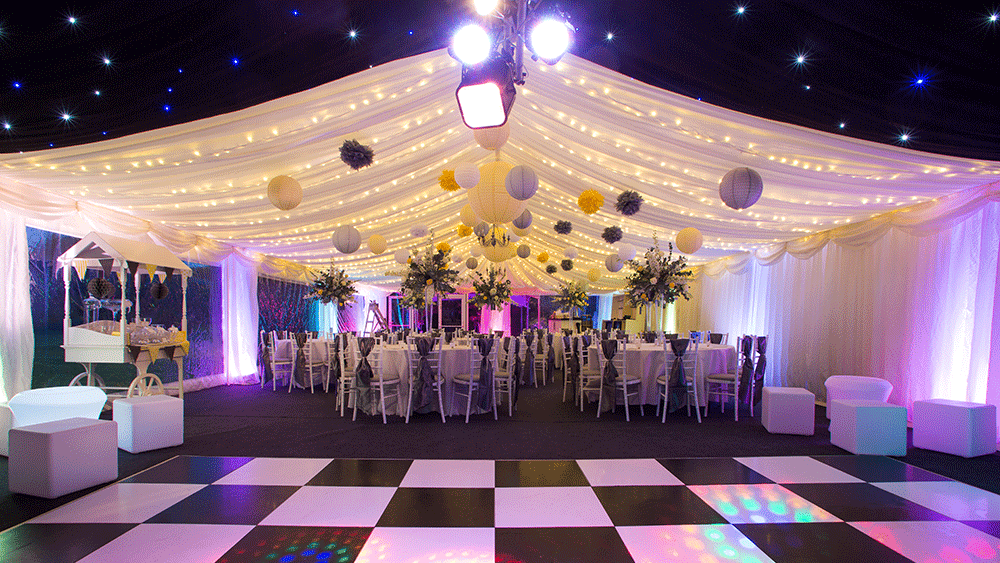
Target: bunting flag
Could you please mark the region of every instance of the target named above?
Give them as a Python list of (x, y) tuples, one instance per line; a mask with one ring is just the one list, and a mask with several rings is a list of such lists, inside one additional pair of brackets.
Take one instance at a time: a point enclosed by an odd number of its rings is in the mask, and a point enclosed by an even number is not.
[(105, 278), (110, 279), (114, 263), (114, 259), (109, 258), (107, 259), (99, 259), (99, 262), (105, 275)]
[(81, 259), (79, 260), (73, 260), (73, 266), (77, 273), (80, 280), (83, 281), (85, 277), (87, 268), (87, 260)]
[(158, 271), (160, 272), (156, 272), (156, 275), (159, 279), (160, 283), (164, 283), (167, 277), (166, 273), (162, 271)]
[(144, 268), (148, 275), (151, 280), (153, 279), (157, 268), (158, 267), (154, 264), (145, 264)]
[(129, 271), (133, 274), (137, 273), (138, 271), (139, 266), (138, 262), (129, 260), (127, 261), (126, 261), (128, 268)]
[(171, 278), (174, 272), (174, 268), (170, 267), (164, 267), (163, 269), (165, 274), (165, 278)]

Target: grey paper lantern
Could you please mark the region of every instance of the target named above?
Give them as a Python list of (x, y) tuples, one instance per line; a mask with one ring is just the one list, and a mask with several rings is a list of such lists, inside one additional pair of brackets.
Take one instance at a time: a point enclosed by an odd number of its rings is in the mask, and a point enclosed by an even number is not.
[(522, 244), (518, 247), (517, 251), (517, 255), (521, 258), (528, 258), (530, 255), (530, 246)]
[(525, 210), (520, 216), (513, 221), (513, 225), (519, 229), (527, 229), (531, 225), (533, 218), (532, 214), (529, 210)]
[(512, 168), (507, 174), (505, 180), (505, 187), (508, 194), (513, 198), (520, 201), (524, 201), (531, 198), (537, 191), (538, 187), (538, 179), (536, 173), (526, 166), (520, 165)]
[(719, 193), (722, 201), (731, 208), (739, 210), (747, 208), (756, 203), (761, 196), (763, 187), (761, 176), (755, 171), (749, 168), (743, 167), (732, 170), (723, 177), (720, 183)]
[(356, 252), (359, 248), (361, 244), (361, 237), (359, 231), (351, 225), (344, 225), (336, 229), (332, 237), (335, 248), (340, 252), (346, 254), (350, 254)]
[(621, 270), (624, 264), (624, 263), (616, 254), (612, 254), (607, 256), (605, 260), (605, 265), (608, 271), (613, 273)]
[(490, 225), (485, 222), (479, 222), (474, 228), (474, 234), (478, 237), (484, 237), (488, 235), (490, 231)]

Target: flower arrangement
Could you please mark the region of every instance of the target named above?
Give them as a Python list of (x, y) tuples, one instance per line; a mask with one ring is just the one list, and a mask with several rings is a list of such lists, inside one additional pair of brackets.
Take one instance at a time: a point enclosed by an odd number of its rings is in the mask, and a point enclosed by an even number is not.
[(501, 309), (510, 299), (512, 295), (512, 284), (498, 268), (489, 267), (485, 276), (479, 271), (473, 272), (473, 287), (475, 294), (473, 304), (480, 307), (485, 306), (495, 311)]
[(439, 245), (436, 249), (430, 239), (426, 248), (422, 251), (416, 253), (411, 257), (405, 270), (386, 273), (390, 275), (398, 275), (402, 277), (401, 290), (403, 297), (401, 303), (406, 307), (422, 309), (431, 303), (435, 294), (443, 295), (455, 292), (455, 288), (458, 280), (458, 271), (450, 268), (450, 259), (451, 247), (446, 245)]
[(653, 302), (673, 303), (679, 298), (690, 299), (687, 289), (687, 284), (691, 280), (692, 272), (687, 266), (686, 257), (680, 256), (674, 260), (672, 256), (673, 244), (668, 242), (668, 254), (663, 254), (654, 235), (654, 246), (649, 248), (644, 254), (626, 263), (633, 270), (626, 278), (626, 286), (627, 298), (632, 306)]
[(319, 272), (317, 277), (312, 283), (312, 291), (306, 295), (304, 299), (319, 301), (325, 304), (335, 303), (341, 308), (354, 301), (354, 296), (357, 292), (353, 281), (349, 279), (344, 269), (338, 269), (332, 265), (326, 270)]
[(560, 306), (560, 308), (566, 311), (571, 311), (574, 309), (583, 309), (587, 307), (589, 303), (589, 298), (586, 286), (583, 282), (576, 282), (570, 281), (560, 285), (559, 292), (553, 299), (554, 303)]

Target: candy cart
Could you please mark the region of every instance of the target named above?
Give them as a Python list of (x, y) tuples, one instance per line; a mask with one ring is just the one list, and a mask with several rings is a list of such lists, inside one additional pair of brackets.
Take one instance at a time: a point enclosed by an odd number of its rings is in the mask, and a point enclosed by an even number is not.
[[(148, 240), (138, 241), (91, 232), (58, 258), (62, 266), (65, 289), (64, 343), (65, 361), (82, 363), (84, 371), (73, 379), (69, 385), (95, 385), (107, 391), (125, 391), (127, 396), (164, 393), (163, 383), (157, 375), (146, 372), (150, 365), (158, 359), (173, 360), (178, 366), (178, 395), (183, 398), (183, 359), (188, 350), (186, 305), (187, 281), (193, 271), (169, 250)], [(142, 274), (149, 275), (148, 291), (165, 293), (164, 281), (176, 274), (180, 274), (183, 295), (181, 327), (154, 327), (142, 319), (139, 304), (139, 290)], [(71, 326), (70, 281), (75, 269), (82, 282), (88, 270), (98, 270), (103, 276), (92, 280), (88, 286), (89, 297), (84, 301), (86, 316), (84, 324)], [(93, 364), (129, 363), (136, 366), (137, 375), (128, 388), (107, 387), (93, 369)], [(110, 279), (113, 271), (123, 283), (127, 275), (134, 276), (135, 294), (131, 301), (124, 296), (125, 284), (116, 289)], [(98, 320), (101, 308), (116, 312), (114, 320)], [(134, 303), (136, 322), (127, 322), (127, 314)], [(123, 295), (116, 299), (111, 296), (120, 291)]]

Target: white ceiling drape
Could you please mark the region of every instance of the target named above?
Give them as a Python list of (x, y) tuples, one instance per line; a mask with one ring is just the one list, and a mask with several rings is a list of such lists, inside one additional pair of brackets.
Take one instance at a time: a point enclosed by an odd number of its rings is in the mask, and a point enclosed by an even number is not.
[[(682, 228), (696, 226), (705, 236), (704, 246), (691, 260), (702, 263), (752, 250), (759, 261), (794, 248), (796, 239), (859, 223), (892, 211), (978, 188), (994, 199), (1000, 163), (933, 155), (759, 119), (657, 89), (570, 55), (553, 67), (531, 62), (509, 119), (510, 141), (495, 154), (478, 146), (461, 120), (454, 95), (461, 69), (443, 50), (400, 60), (300, 93), (229, 114), (93, 144), (0, 156), (0, 201), (24, 214), (29, 224), (78, 235), (91, 229), (126, 237), (145, 232), (185, 258), (216, 263), (236, 251), (261, 263), (264, 273), (303, 279), (303, 266), (324, 267), (332, 258), (354, 278), (375, 285), (395, 285), (393, 250), (427, 244), (410, 236), (410, 228), (421, 223), (467, 257), (474, 237), (458, 239), (459, 210), (468, 201), (464, 191), (446, 192), (437, 186), (440, 172), (462, 162), (481, 164), (496, 158), (532, 167), (540, 178), (540, 191), (527, 203), (535, 222), (523, 242), (532, 248), (532, 258), (505, 261), (516, 288), (538, 292), (566, 279), (583, 280), (590, 268), (600, 268), (605, 277), (590, 286), (595, 293), (620, 288), (622, 275), (603, 270), (603, 260), (613, 249), (599, 237), (605, 226), (620, 225), (628, 242), (644, 249), (656, 235), (663, 246)], [(728, 170), (748, 165), (764, 177), (764, 197), (749, 210), (733, 211), (718, 200), (718, 182)], [(353, 223), (364, 238), (379, 233), (390, 243), (388, 252), (374, 257), (365, 246), (352, 255), (339, 255), (330, 244), (334, 228)], [(295, 177), (304, 188), (304, 202), (290, 212), (274, 209), (265, 195), (269, 179), (281, 173)], [(357, 172), (339, 160), (339, 146), (350, 138), (372, 146), (376, 163)], [(534, 257), (543, 250), (557, 260), (568, 245), (580, 250), (573, 271), (549, 275)], [(637, 190), (646, 200), (640, 214), (625, 218), (614, 210), (614, 199), (624, 190)], [(590, 188), (606, 195), (603, 210), (586, 216), (576, 205), (579, 194)], [(574, 223), (571, 235), (557, 235), (551, 226), (560, 219)], [(886, 221), (899, 227), (909, 220), (907, 214), (893, 213)]]

